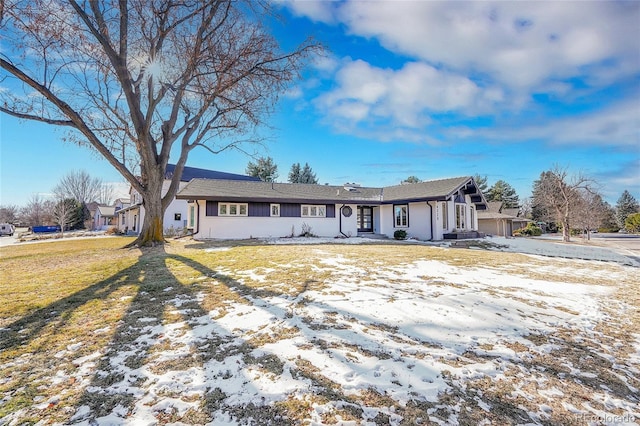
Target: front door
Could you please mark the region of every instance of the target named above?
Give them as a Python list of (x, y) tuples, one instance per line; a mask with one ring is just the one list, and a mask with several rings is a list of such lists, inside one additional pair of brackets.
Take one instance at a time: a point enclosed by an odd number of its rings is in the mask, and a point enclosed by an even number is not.
[(373, 232), (373, 208), (365, 206), (358, 206), (357, 220), (358, 222), (358, 232)]

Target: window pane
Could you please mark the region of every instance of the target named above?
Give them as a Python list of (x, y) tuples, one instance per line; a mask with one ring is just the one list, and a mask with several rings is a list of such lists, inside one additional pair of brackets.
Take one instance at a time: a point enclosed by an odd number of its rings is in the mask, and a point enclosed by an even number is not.
[(222, 215), (227, 215), (227, 205), (225, 204), (220, 204), (219, 207), (219, 214)]
[(239, 214), (236, 212), (238, 211), (237, 208), (238, 206), (234, 204), (230, 204), (229, 207), (229, 214), (231, 215), (235, 215)]
[(317, 211), (317, 207), (315, 206), (311, 206), (310, 209), (310, 216), (316, 216), (318, 215)]
[(442, 203), (442, 211), (443, 225), (443, 229), (448, 229), (448, 218), (447, 205), (446, 203)]
[(278, 216), (280, 215), (279, 208), (280, 207), (279, 204), (272, 204), (271, 207), (271, 216)]
[(242, 215), (246, 215), (247, 213), (247, 206), (243, 204), (239, 205), (239, 214)]
[(319, 206), (318, 209), (318, 216), (323, 217), (327, 216), (326, 215), (326, 207), (322, 206)]
[(302, 208), (302, 216), (308, 216), (309, 214), (309, 206), (303, 205)]

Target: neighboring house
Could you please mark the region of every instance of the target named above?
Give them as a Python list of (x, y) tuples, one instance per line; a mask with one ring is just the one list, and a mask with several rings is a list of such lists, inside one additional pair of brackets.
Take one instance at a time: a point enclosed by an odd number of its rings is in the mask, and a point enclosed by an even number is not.
[[(142, 197), (132, 186), (130, 189), (130, 202), (128, 206), (119, 211), (119, 231), (129, 234), (138, 234), (143, 223), (145, 214)], [(260, 181), (259, 178), (243, 175), (210, 170), (190, 167), (184, 167), (179, 186), (180, 191), (186, 184), (193, 179), (199, 178), (225, 180), (256, 181)], [(165, 233), (171, 230), (175, 232), (180, 232), (186, 228), (188, 204), (186, 200), (182, 200), (174, 199), (167, 208), (163, 220)], [(163, 197), (168, 190), (175, 168), (174, 164), (168, 164), (166, 169), (162, 192)]]
[(502, 202), (488, 202), (486, 210), (478, 213), (478, 229), (483, 233), (498, 236), (512, 236), (514, 231), (525, 227), (531, 221), (520, 216), (520, 209), (516, 208), (504, 208)]
[(200, 179), (193, 179), (177, 195), (176, 199), (190, 202), (186, 228), (191, 229), (195, 239), (207, 239), (211, 238), (234, 239), (257, 237), (281, 237), (300, 234), (306, 230), (317, 236), (329, 237), (377, 234), (393, 237), (395, 231), (399, 229), (405, 230), (409, 237), (426, 240), (477, 236), (477, 211), (486, 209), (486, 202), (472, 177), (453, 178), (380, 188), (367, 188), (349, 184), (339, 186)]
[(130, 198), (118, 198), (114, 203), (114, 209), (116, 217), (116, 222), (115, 226), (116, 226), (119, 232), (125, 232), (126, 224), (126, 214), (123, 212), (131, 205)]
[(113, 226), (117, 226), (117, 220), (114, 206), (109, 206), (99, 205), (96, 210), (94, 217), (94, 221), (93, 230), (106, 230)]

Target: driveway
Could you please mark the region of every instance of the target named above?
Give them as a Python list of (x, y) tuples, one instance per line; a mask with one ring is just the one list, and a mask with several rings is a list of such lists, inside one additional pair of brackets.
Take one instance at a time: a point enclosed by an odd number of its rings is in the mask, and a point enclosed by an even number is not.
[(14, 236), (1, 236), (0, 239), (0, 247), (11, 245), (17, 242), (17, 238), (14, 233)]
[(628, 256), (632, 257), (636, 260), (640, 261), (640, 235), (634, 234), (606, 233), (597, 233), (591, 235), (592, 242), (596, 244), (602, 244), (612, 248)]

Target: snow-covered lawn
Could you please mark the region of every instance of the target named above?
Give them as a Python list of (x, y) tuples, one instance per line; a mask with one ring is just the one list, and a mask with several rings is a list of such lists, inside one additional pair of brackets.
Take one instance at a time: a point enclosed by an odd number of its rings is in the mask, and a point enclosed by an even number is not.
[[(126, 306), (126, 313), (115, 324), (96, 321), (87, 327), (87, 336), (109, 335), (109, 344), (86, 350), (89, 344), (78, 338), (53, 355), (65, 366), (52, 369), (32, 396), (34, 402), (0, 419), (0, 424), (18, 424), (26, 419), (49, 420), (49, 412), (75, 391), (79, 396), (64, 407), (69, 424), (192, 424), (235, 425), (342, 424), (346, 425), (479, 424), (585, 424), (640, 423), (640, 349), (638, 267), (609, 262), (547, 257), (498, 252), (516, 250), (516, 244), (492, 239), (492, 251), (411, 245), (278, 245), (171, 249), (142, 264), (154, 266), (136, 275), (141, 284), (136, 294), (112, 297)], [(23, 372), (16, 364), (29, 364), (36, 354), (27, 351), (0, 366), (0, 371)], [(0, 395), (0, 408), (16, 397), (16, 389)], [(6, 338), (0, 348), (20, 352), (18, 347)], [(176, 277), (173, 283), (164, 276), (154, 282), (152, 272)], [(8, 324), (3, 332), (21, 332)], [(49, 394), (46, 381), (59, 391)], [(16, 380), (11, 374), (0, 383)]]

